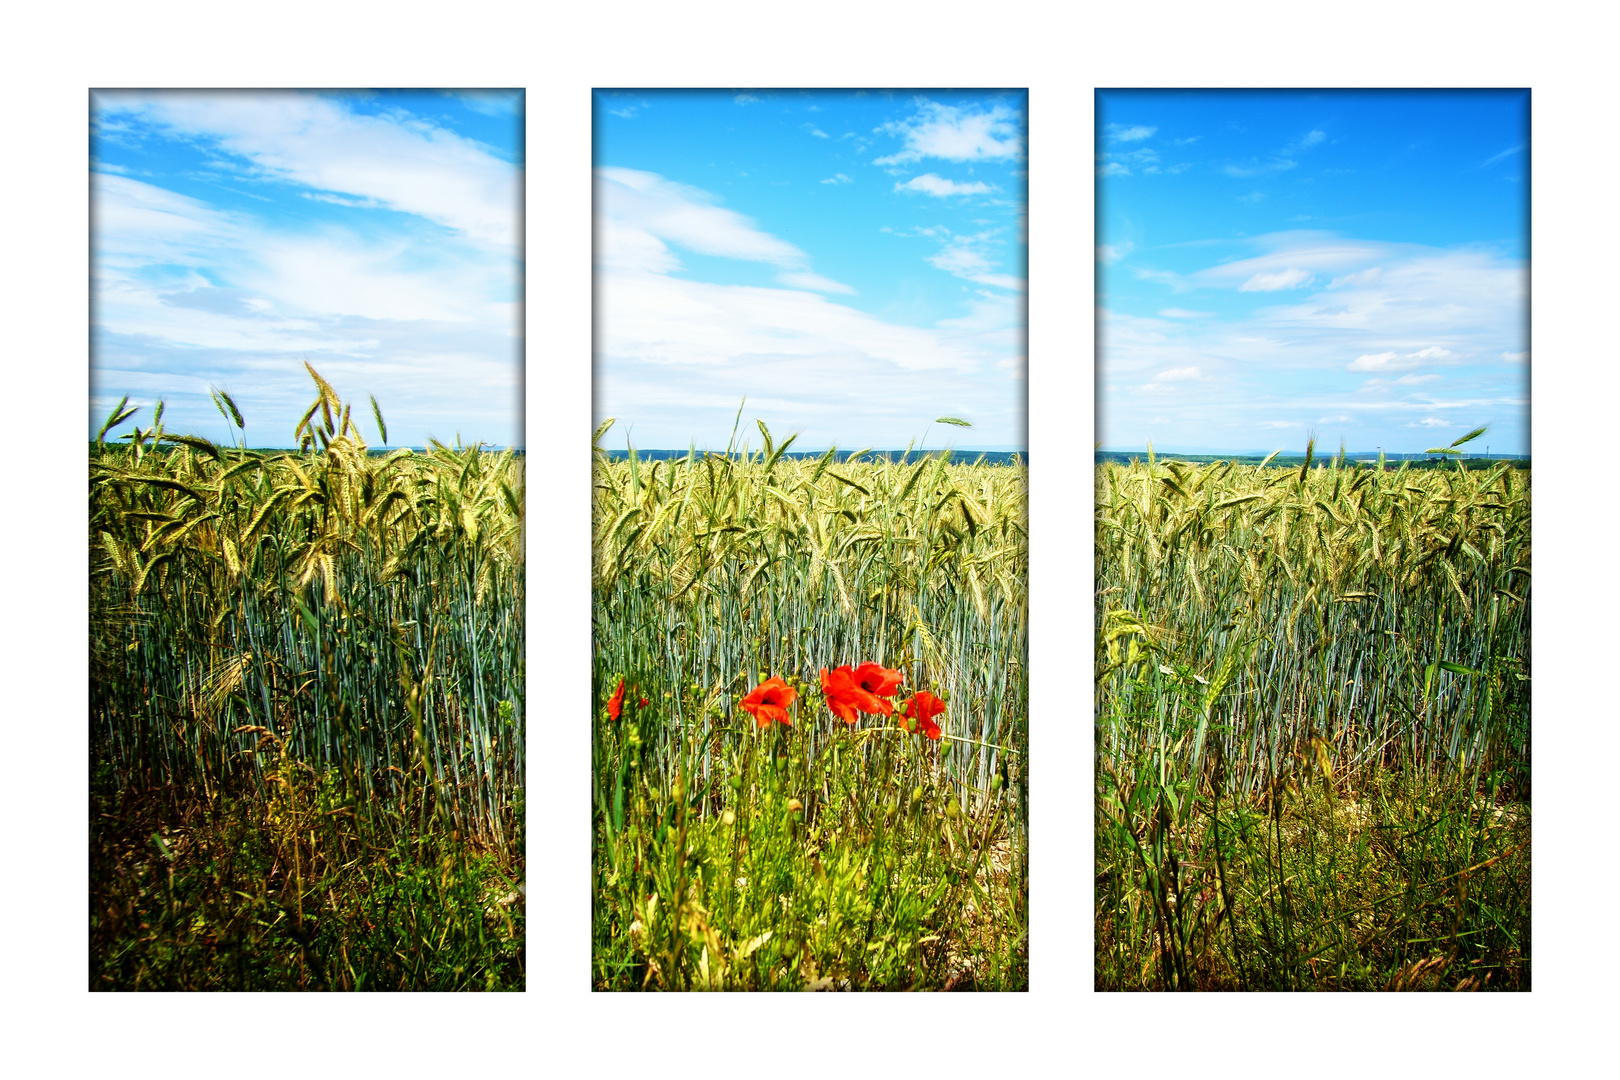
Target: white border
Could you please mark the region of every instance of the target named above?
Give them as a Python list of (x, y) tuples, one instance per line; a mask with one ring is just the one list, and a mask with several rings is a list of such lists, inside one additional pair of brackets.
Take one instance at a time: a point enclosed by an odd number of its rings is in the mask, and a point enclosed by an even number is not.
[[(404, 1065), (408, 1076), (451, 1068), (494, 1074), (828, 1072), (858, 1076), (941, 1067), (1070, 1075), (1097, 1067), (1193, 1068), (1225, 1075), (1289, 1068), (1343, 1075), (1488, 1063), (1503, 1071), (1587, 1072), (1616, 1003), (1605, 936), (1616, 872), (1599, 800), (1616, 756), (1612, 612), (1616, 584), (1604, 466), (1616, 385), (1598, 318), (1612, 309), (1614, 226), (1609, 37), (1561, 4), (1528, 10), (1382, 0), (1349, 8), (1276, 3), (997, 7), (948, 2), (917, 8), (831, 0), (810, 9), (752, 3), (489, 4), (471, 12), (426, 5), (378, 7), (293, 0), (267, 9), (210, 4), (35, 6), (7, 23), (6, 305), (7, 443), (14, 462), (6, 505), (3, 703), (6, 977), (10, 1059), (24, 1076), (88, 1071), (337, 1075)], [(1460, 1000), (1362, 995), (1315, 999), (1141, 998), (1090, 994), (1090, 542), (1092, 88), (1172, 86), (1529, 86), (1533, 88), (1533, 443), (1537, 466), (1535, 993)], [(587, 502), (589, 405), (589, 88), (726, 84), (794, 86), (1025, 86), (1030, 88), (1033, 829), (1032, 992), (955, 998), (591, 995), (587, 990)], [(86, 393), (86, 117), (89, 86), (524, 86), (528, 88), (528, 416), (530, 457), (529, 782), (529, 990), (527, 995), (125, 998), (85, 993), (85, 582), (82, 415)]]

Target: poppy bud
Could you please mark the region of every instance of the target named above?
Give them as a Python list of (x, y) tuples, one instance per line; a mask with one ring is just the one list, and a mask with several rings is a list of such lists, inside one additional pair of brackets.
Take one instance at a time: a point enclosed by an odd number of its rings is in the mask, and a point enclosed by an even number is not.
[(945, 817), (955, 820), (960, 814), (960, 810), (955, 798), (948, 800), (945, 809)]
[(991, 780), (990, 789), (993, 792), (998, 790), (1003, 786), (1004, 780), (1003, 776), (998, 774)]
[(923, 785), (918, 785), (912, 793), (911, 800), (914, 802), (921, 802), (925, 794), (925, 789)]
[(802, 812), (803, 808), (802, 802), (797, 798), (790, 798), (787, 802), (787, 808), (789, 812), (794, 813)]
[(733, 810), (728, 808), (723, 811), (721, 817), (722, 825), (731, 826), (735, 824), (736, 816)]

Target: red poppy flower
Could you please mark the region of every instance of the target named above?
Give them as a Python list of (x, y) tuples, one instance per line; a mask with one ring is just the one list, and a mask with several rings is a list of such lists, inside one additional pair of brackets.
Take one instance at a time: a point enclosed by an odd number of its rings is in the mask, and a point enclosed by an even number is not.
[(645, 697), (640, 697), (638, 700), (638, 707), (643, 708), (647, 707), (650, 701)]
[(796, 691), (790, 687), (779, 677), (772, 677), (756, 686), (741, 702), (742, 707), (751, 713), (760, 727), (767, 727), (771, 722), (776, 721), (792, 726), (787, 707), (796, 699)]
[(900, 671), (885, 668), (875, 662), (866, 662), (855, 668), (852, 674), (853, 680), (860, 688), (871, 694), (883, 697), (892, 697), (897, 691), (905, 678)]
[(946, 704), (928, 691), (920, 691), (911, 698), (907, 704), (901, 724), (908, 732), (924, 734), (933, 741), (941, 738), (942, 730), (938, 724), (933, 721), (933, 717), (945, 711)]
[(821, 670), (822, 687), (828, 706), (833, 713), (852, 726), (858, 721), (858, 713), (863, 712), (875, 715), (891, 715), (893, 706), (889, 703), (866, 690), (855, 681), (854, 672), (847, 666), (841, 666), (829, 672), (826, 668)]
[(624, 691), (624, 682), (621, 677), (614, 693), (607, 702), (607, 710), (611, 719), (615, 720), (619, 719), (621, 713)]

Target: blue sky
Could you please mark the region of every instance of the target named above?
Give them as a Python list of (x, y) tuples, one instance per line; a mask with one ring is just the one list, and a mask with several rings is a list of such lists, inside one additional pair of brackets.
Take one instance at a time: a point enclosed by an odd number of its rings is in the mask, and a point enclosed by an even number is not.
[[(725, 448), (742, 397), (747, 396), (739, 437), (760, 441), (753, 419), (763, 419), (778, 439), (798, 432), (795, 449), (903, 448), (913, 439), (968, 449), (1025, 449), (1026, 148), (1027, 94), (1021, 91), (598, 91), (594, 94), (595, 332), (594, 413), (619, 421), (603, 445), (646, 449)], [(929, 426), (939, 415), (969, 419), (974, 428)]]
[(522, 269), (523, 120), (521, 91), (294, 92), (290, 91), (94, 91), (91, 96), (91, 435), (123, 395), (146, 407), (132, 423), (149, 426), (154, 402), (163, 399), (165, 429), (235, 441), (208, 394), (210, 385), (227, 391), (243, 413), (251, 446), (286, 446), (314, 394), (305, 358), (355, 407), (367, 441), (380, 442), (366, 397), (375, 394), (388, 427), (389, 445), (425, 445), (428, 438), (520, 446), (523, 442)]
[(1104, 449), (1195, 452), (1302, 451), (1311, 433), (1322, 450), (1421, 452), (1489, 423), (1491, 431), (1466, 449), (1529, 453), (1529, 96), (1527, 91), (1102, 91), (1097, 92), (1097, 437)]

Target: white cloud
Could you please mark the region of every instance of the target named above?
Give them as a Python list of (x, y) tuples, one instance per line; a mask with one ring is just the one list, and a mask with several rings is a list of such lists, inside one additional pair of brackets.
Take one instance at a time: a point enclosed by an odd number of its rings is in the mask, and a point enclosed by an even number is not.
[(804, 125), (808, 130), (809, 134), (815, 137), (825, 139), (831, 138), (825, 133), (813, 125), (808, 124)]
[(1120, 142), (1138, 141), (1152, 136), (1158, 129), (1153, 126), (1135, 125), (1127, 127), (1117, 124), (1109, 124), (1106, 129), (1107, 137)]
[(1097, 260), (1107, 266), (1117, 262), (1126, 257), (1134, 250), (1134, 243), (1130, 241), (1125, 241), (1117, 245), (1098, 245), (1096, 249)]
[(1213, 317), (1214, 313), (1172, 307), (1160, 310), (1158, 314), (1162, 317), (1177, 319), (1200, 319)]
[(954, 236), (949, 238), (940, 252), (925, 259), (936, 268), (968, 281), (1021, 292), (1027, 290), (1027, 283), (1023, 278), (995, 272), (998, 264), (982, 249), (982, 245), (993, 240), (993, 233), (983, 233), (973, 236)]
[(1201, 370), (1197, 365), (1173, 368), (1162, 371), (1153, 376), (1152, 381), (1161, 383), (1194, 381), (1203, 377)]
[(954, 161), (1021, 159), (1024, 147), (1019, 112), (998, 104), (987, 110), (944, 105), (918, 98), (918, 111), (907, 120), (887, 123), (875, 130), (879, 133), (901, 136), (905, 141), (905, 150), (873, 160), (876, 165), (895, 165), (930, 157)]
[(1410, 366), (1398, 364), (1398, 354), (1392, 350), (1376, 354), (1368, 354), (1358, 357), (1350, 364), (1348, 369), (1354, 371), (1385, 371), (1390, 370), (1395, 366)]
[(964, 275), (988, 271), (992, 265), (984, 255), (965, 244), (951, 244), (936, 255), (928, 257), (927, 261), (937, 268), (956, 275)]
[[(1424, 416), (1458, 416), (1461, 424), (1495, 423), (1507, 440), (1505, 417), (1524, 412), (1523, 392), (1503, 379), (1508, 359), (1524, 349), (1528, 278), (1524, 263), (1484, 247), (1440, 248), (1345, 238), (1319, 232), (1292, 232), (1250, 238), (1247, 256), (1183, 273), (1132, 267), (1134, 294), (1156, 286), (1183, 293), (1212, 288), (1256, 301), (1249, 311), (1219, 309), (1220, 317), (1199, 321), (1179, 314), (1199, 304), (1160, 308), (1156, 317), (1098, 312), (1098, 436), (1105, 446), (1140, 446), (1151, 436), (1157, 445), (1172, 446), (1168, 430), (1151, 417), (1166, 414), (1180, 445), (1258, 449), (1234, 434), (1276, 418), (1349, 415), (1370, 426), (1369, 412), (1386, 415), (1383, 443), (1394, 448), (1406, 437), (1391, 428)], [(1207, 377), (1195, 394), (1144, 396), (1155, 372), (1197, 366)], [(1239, 289), (1260, 274), (1285, 275), (1314, 278), (1291, 291), (1243, 292)]]
[(1100, 177), (1114, 176), (1116, 175), (1127, 176), (1131, 175), (1130, 171), (1125, 165), (1111, 161), (1099, 166), (1096, 171), (1096, 175)]
[(853, 179), (847, 175), (842, 173), (836, 173), (833, 177), (827, 178), (820, 181), (821, 184), (830, 184), (834, 185), (852, 183)]
[(937, 197), (984, 194), (994, 190), (990, 185), (980, 182), (958, 183), (930, 173), (915, 177), (904, 183), (896, 183), (894, 190), (898, 192), (920, 192)]
[(1529, 359), (1529, 351), (1511, 352), (1505, 351), (1500, 354), (1502, 359), (1511, 363), (1522, 363)]
[(124, 392), (167, 398), (166, 420), (173, 429), (221, 436), (206, 386), (225, 383), (243, 409), (255, 445), (285, 445), (311, 393), (301, 362), (305, 356), (347, 397), (376, 393), (396, 443), (424, 444), (429, 433), (450, 440), (457, 432), (502, 443), (521, 442), (522, 432), (513, 428), (521, 368), (516, 263), (462, 237), (426, 242), (414, 232), (359, 233), (332, 225), (298, 235), (275, 230), (247, 213), (221, 211), (199, 200), (127, 178), (92, 174), (91, 189), (95, 225), (92, 282), (97, 337), (92, 381), (116, 398)]
[[(797, 247), (759, 229), (746, 216), (714, 204), (719, 201), (707, 192), (668, 180), (654, 173), (614, 167), (596, 169), (596, 198), (605, 211), (600, 218), (620, 229), (638, 229), (650, 236), (702, 254), (766, 263), (790, 270), (806, 269), (809, 257)], [(656, 250), (645, 239), (633, 239), (623, 248), (626, 238), (616, 234), (608, 248), (615, 258), (638, 251), (651, 254)], [(660, 265), (649, 269), (669, 270), (662, 257), (656, 257)]]
[[(1302, 271), (1312, 275), (1359, 268), (1391, 250), (1391, 245), (1343, 239), (1328, 233), (1305, 230), (1294, 230), (1260, 236), (1247, 241), (1253, 247), (1262, 249), (1262, 254), (1213, 266), (1187, 276), (1188, 285), (1224, 288), (1242, 285), (1260, 274), (1295, 274)], [(1268, 291), (1257, 287), (1247, 291)]]
[(479, 143), (419, 118), (356, 114), (334, 99), (307, 93), (154, 91), (112, 91), (95, 93), (97, 114), (112, 123), (136, 119), (221, 153), (248, 160), (256, 177), (300, 185), (321, 192), (374, 201), (391, 209), (420, 216), (481, 242), (517, 249), (522, 240), (514, 211), (521, 196), (522, 172)]
[(734, 102), (738, 105), (745, 105), (758, 102), (762, 99), (752, 94), (746, 93), (740, 93), (734, 97)]
[(1294, 266), (1284, 270), (1271, 272), (1265, 271), (1256, 273), (1239, 287), (1239, 291), (1246, 292), (1260, 291), (1265, 292), (1299, 288), (1310, 283), (1315, 278), (1307, 271)]
[(1442, 418), (1432, 416), (1423, 418), (1409, 426), (1425, 428), (1444, 428), (1454, 426), (1455, 422), (1446, 420)]
[[(746, 394), (749, 412), (777, 429), (801, 430), (801, 446), (850, 445), (898, 436), (900, 445), (936, 415), (961, 415), (970, 404), (976, 409), (974, 434), (987, 445), (1020, 443), (1023, 337), (1023, 298), (985, 290), (968, 303), (966, 314), (925, 327), (891, 323), (817, 293), (851, 291), (810, 271), (808, 255), (741, 218), (714, 205), (714, 196), (647, 174), (598, 169), (597, 321), (598, 419), (612, 415), (633, 423), (638, 446), (679, 449), (695, 438), (701, 446), (723, 445), (739, 400)], [(714, 284), (670, 275), (679, 265), (664, 243), (686, 246), (699, 242), (719, 252), (777, 266), (784, 288)], [(950, 270), (971, 279), (994, 276), (994, 263), (971, 246), (988, 242), (982, 237), (953, 238)]]
[(1401, 355), (1393, 350), (1359, 356), (1347, 366), (1347, 370), (1362, 372), (1386, 372), (1422, 366), (1426, 361), (1443, 361), (1455, 358), (1453, 353), (1441, 347), (1433, 346)]

